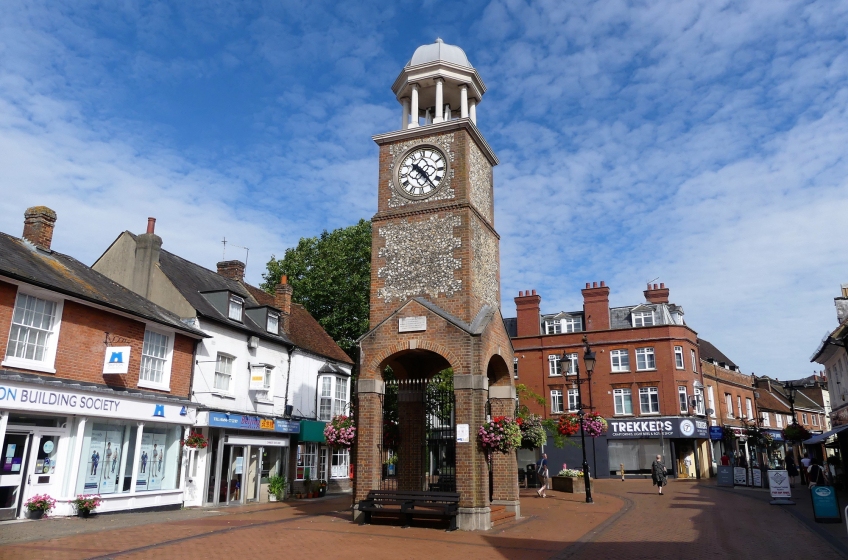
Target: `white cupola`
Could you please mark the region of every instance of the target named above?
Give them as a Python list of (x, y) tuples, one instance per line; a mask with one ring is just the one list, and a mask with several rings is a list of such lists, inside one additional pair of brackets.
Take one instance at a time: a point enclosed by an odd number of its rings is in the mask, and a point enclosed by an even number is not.
[[(469, 62), (465, 52), (459, 47), (445, 43), (438, 37), (434, 43), (421, 46), (417, 49), (392, 86), (392, 90), (403, 107), (402, 120), (402, 129), (413, 128), (460, 118), (469, 118), (476, 126), (476, 106), (481, 100), (486, 88), (478, 73)], [(423, 117), (423, 125), (419, 122)]]

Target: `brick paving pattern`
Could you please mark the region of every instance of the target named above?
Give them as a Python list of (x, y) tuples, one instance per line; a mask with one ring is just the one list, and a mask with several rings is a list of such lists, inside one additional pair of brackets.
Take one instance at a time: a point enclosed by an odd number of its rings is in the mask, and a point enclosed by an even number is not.
[(0, 560), (24, 558), (64, 559), (101, 558), (223, 558), (273, 557), (302, 558), (504, 558), (621, 559), (660, 558), (696, 560), (703, 558), (762, 557), (807, 557), (819, 560), (844, 557), (787, 511), (741, 493), (722, 491), (701, 483), (671, 482), (664, 497), (655, 496), (649, 481), (596, 481), (595, 505), (583, 504), (583, 496), (549, 492), (547, 500), (533, 497), (533, 490), (521, 490), (523, 519), (484, 533), (450, 532), (422, 525), (406, 529), (390, 524), (360, 526), (350, 523), (349, 496), (214, 510), (196, 509), (156, 514), (122, 514), (85, 520), (59, 519), (0, 526)]

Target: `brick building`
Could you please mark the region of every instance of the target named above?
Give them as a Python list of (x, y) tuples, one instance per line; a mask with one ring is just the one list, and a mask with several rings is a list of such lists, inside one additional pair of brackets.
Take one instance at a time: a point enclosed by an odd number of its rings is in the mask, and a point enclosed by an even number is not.
[(78, 494), (100, 494), (104, 500), (98, 511), (104, 512), (151, 507), (180, 507), (183, 501), (181, 440), (196, 418), (196, 407), (189, 399), (195, 345), (205, 335), (165, 309), (133, 293), (71, 257), (51, 250), (56, 213), (44, 206), (27, 209), (22, 238), (0, 233), (0, 347), (4, 352), (0, 372), (0, 428), (3, 464), (0, 474), (0, 519), (24, 516), (23, 502), (33, 494), (48, 494), (59, 500), (54, 515), (74, 514), (69, 502)]
[[(576, 410), (577, 388), (574, 382), (575, 366), (582, 365), (582, 340), (585, 335), (596, 355), (596, 366), (590, 383), (583, 386), (583, 401), (607, 419), (610, 426), (607, 435), (593, 440), (587, 457), (594, 476), (607, 477), (618, 472), (622, 463), (627, 474), (647, 474), (655, 455), (663, 453), (676, 476), (700, 476), (709, 472), (708, 424), (706, 420), (696, 332), (683, 321), (683, 308), (669, 302), (669, 289), (663, 284), (649, 285), (644, 293), (646, 302), (635, 305), (609, 307), (610, 288), (601, 282), (586, 285), (582, 292), (584, 302), (582, 310), (542, 314), (541, 297), (534, 291), (521, 292), (515, 300), (517, 317), (505, 320), (515, 351), (514, 372), (516, 382), (545, 397), (545, 407), (530, 404), (531, 410), (551, 419)], [(562, 450), (550, 445), (545, 448), (553, 465), (582, 463), (579, 447), (567, 446)]]

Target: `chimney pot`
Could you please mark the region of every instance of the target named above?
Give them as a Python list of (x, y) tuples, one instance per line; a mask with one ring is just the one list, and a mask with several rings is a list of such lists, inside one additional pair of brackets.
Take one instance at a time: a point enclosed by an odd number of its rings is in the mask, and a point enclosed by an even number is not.
[(50, 251), (55, 223), (57, 216), (53, 210), (45, 206), (35, 206), (27, 209), (25, 213), (24, 227), (22, 237), (38, 247)]
[(590, 283), (588, 282), (586, 282), (585, 287), (587, 289), (591, 288), (590, 287)]
[(597, 282), (593, 282), (592, 285), (593, 288), (597, 288), (598, 287)]
[(523, 297), (524, 296), (524, 292), (523, 291), (519, 291), (519, 297)]
[(155, 228), (156, 218), (152, 217), (148, 217), (148, 221), (146, 233), (151, 234), (155, 233)]
[(606, 287), (605, 281), (601, 281), (600, 284), (601, 287)]
[(665, 287), (664, 283), (660, 283), (660, 288), (662, 289), (666, 288)]
[(217, 273), (223, 276), (236, 281), (243, 281), (245, 272), (245, 265), (242, 261), (235, 260), (225, 261), (217, 263)]
[(532, 295), (535, 295), (533, 296), (537, 295), (537, 293), (535, 289), (532, 290)]
[(283, 275), (280, 280), (280, 283), (275, 287), (274, 302), (275, 307), (279, 309), (281, 313), (281, 322), (283, 332), (289, 333), (289, 322), (291, 311), (291, 302), (293, 290), (292, 286), (287, 283), (287, 276)]

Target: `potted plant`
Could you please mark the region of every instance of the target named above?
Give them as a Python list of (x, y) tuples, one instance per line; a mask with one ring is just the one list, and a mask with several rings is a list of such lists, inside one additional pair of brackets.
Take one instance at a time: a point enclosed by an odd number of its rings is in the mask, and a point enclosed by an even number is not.
[(568, 469), (566, 464), (563, 464), (563, 469), (557, 475), (552, 477), (552, 490), (570, 493), (581, 493), (585, 492), (585, 482), (582, 472), (574, 469)]
[(396, 467), (398, 456), (395, 454), (391, 454), (383, 463), (383, 478), (394, 477), (396, 472)]
[(79, 517), (86, 518), (90, 516), (91, 512), (95, 510), (102, 502), (100, 495), (78, 495), (71, 503), (75, 508)]
[(55, 499), (46, 494), (42, 494), (40, 495), (35, 495), (25, 502), (25, 507), (29, 510), (29, 519), (40, 519), (54, 508), (56, 503)]
[(284, 498), (287, 481), (284, 476), (276, 475), (269, 477), (268, 485), (269, 501), (282, 501)]
[(326, 495), (327, 487), (327, 482), (322, 480), (319, 484), (318, 491), (318, 496), (316, 497), (322, 497)]

